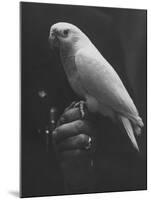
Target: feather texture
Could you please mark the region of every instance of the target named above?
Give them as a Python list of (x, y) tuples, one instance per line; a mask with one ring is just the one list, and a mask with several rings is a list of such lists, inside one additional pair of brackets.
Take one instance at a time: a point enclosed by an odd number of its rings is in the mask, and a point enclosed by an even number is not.
[[(128, 93), (120, 78), (110, 63), (106, 60), (89, 39), (79, 28), (71, 24), (65, 23), (57, 23), (51, 27), (50, 33), (52, 33), (54, 29), (58, 36), (56, 36), (60, 43), (59, 44), (61, 60), (69, 82), (73, 90), (80, 96), (85, 99), (88, 108), (90, 112), (104, 114), (102, 115), (107, 116), (113, 119), (118, 116), (124, 127), (134, 147), (139, 151), (139, 147), (135, 138), (134, 133), (139, 134), (141, 133), (141, 129), (143, 126), (143, 122), (132, 99)], [(68, 30), (68, 35), (63, 35), (64, 30)], [(54, 39), (54, 33), (52, 38)]]

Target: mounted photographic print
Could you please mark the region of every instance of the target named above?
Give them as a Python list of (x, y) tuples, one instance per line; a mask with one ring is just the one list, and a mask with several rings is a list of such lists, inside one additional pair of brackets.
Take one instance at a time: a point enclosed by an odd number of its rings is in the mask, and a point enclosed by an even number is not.
[(20, 197), (27, 197), (96, 193), (126, 191), (147, 190), (147, 82), (147, 11), (139, 9), (127, 9), (83, 6), (20, 2), (21, 65), (21, 166)]

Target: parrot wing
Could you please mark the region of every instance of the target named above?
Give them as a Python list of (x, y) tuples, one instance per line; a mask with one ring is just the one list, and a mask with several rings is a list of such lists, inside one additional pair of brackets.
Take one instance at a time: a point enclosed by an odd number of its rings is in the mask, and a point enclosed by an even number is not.
[[(141, 128), (143, 125), (142, 119), (139, 116), (136, 108), (131, 98), (128, 93), (119, 77), (115, 71), (112, 67), (98, 51), (95, 47), (89, 48), (89, 47), (78, 51), (75, 57), (76, 68), (80, 78), (81, 84), (87, 92), (87, 94), (95, 98), (100, 104), (110, 108), (116, 112), (118, 117), (121, 121), (134, 147), (139, 151), (138, 145), (134, 135), (134, 132), (135, 131), (137, 134), (141, 134)], [(130, 119), (133, 125), (134, 129), (134, 131), (133, 130), (132, 126), (129, 120)]]
[(96, 98), (98, 102), (105, 105), (110, 107), (116, 112), (120, 113), (128, 118), (136, 118), (138, 117), (138, 113), (136, 108), (133, 102), (123, 84), (119, 77), (115, 71), (109, 63), (105, 59), (95, 47), (94, 48), (88, 47), (89, 48), (84, 48), (78, 51), (76, 55), (75, 56), (75, 61), (76, 67), (80, 77), (82, 84), (86, 91), (92, 96)]

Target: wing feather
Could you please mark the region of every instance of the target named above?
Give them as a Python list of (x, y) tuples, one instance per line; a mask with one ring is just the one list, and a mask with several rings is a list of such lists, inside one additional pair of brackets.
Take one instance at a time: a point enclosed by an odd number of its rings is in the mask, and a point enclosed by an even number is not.
[(121, 113), (125, 116), (131, 115), (138, 116), (138, 113), (136, 108), (132, 100), (122, 82), (115, 70), (112, 67), (99, 52), (97, 49), (91, 47), (91, 48), (87, 47), (89, 48), (85, 48), (78, 51), (75, 57), (75, 63), (83, 86), (89, 94), (96, 98), (98, 102), (102, 103), (107, 106), (109, 106), (115, 111)]

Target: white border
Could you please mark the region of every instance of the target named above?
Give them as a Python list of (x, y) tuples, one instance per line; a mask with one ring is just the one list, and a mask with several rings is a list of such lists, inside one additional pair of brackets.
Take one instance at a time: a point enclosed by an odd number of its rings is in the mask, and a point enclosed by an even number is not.
[[(6, 1), (1, 1), (0, 6), (0, 199), (4, 200), (17, 198), (15, 194), (19, 189), (19, 124), (20, 120), (19, 113), (19, 107), (20, 103), (19, 98), (19, 0), (8, 0)], [(96, 6), (133, 8), (148, 9), (148, 93), (151, 88), (151, 81), (149, 80), (151, 59), (149, 58), (151, 51), (150, 52), (151, 40), (151, 7), (150, 0), (127, 0), (123, 1), (119, 0), (70, 0), (63, 1), (59, 0), (47, 1), (32, 0), (32, 2), (60, 3), (66, 4), (91, 5)], [(148, 170), (148, 191), (127, 192), (105, 193), (100, 194), (80, 195), (75, 195), (71, 197), (74, 200), (79, 198), (84, 199), (91, 199), (116, 200), (121, 199), (119, 200), (135, 199), (140, 200), (144, 199), (146, 200), (151, 199), (150, 197), (151, 191), (150, 170)], [(149, 158), (151, 151), (150, 138), (149, 134), (151, 118), (151, 114), (150, 103), (148, 106), (148, 163), (148, 169), (151, 169), (151, 159)], [(61, 199), (63, 200), (71, 198), (70, 196), (63, 196), (61, 197), (51, 197), (53, 199)], [(151, 102), (151, 98), (149, 92), (148, 95), (148, 102)], [(50, 197), (43, 197), (46, 199)], [(36, 199), (42, 199), (41, 197)]]

